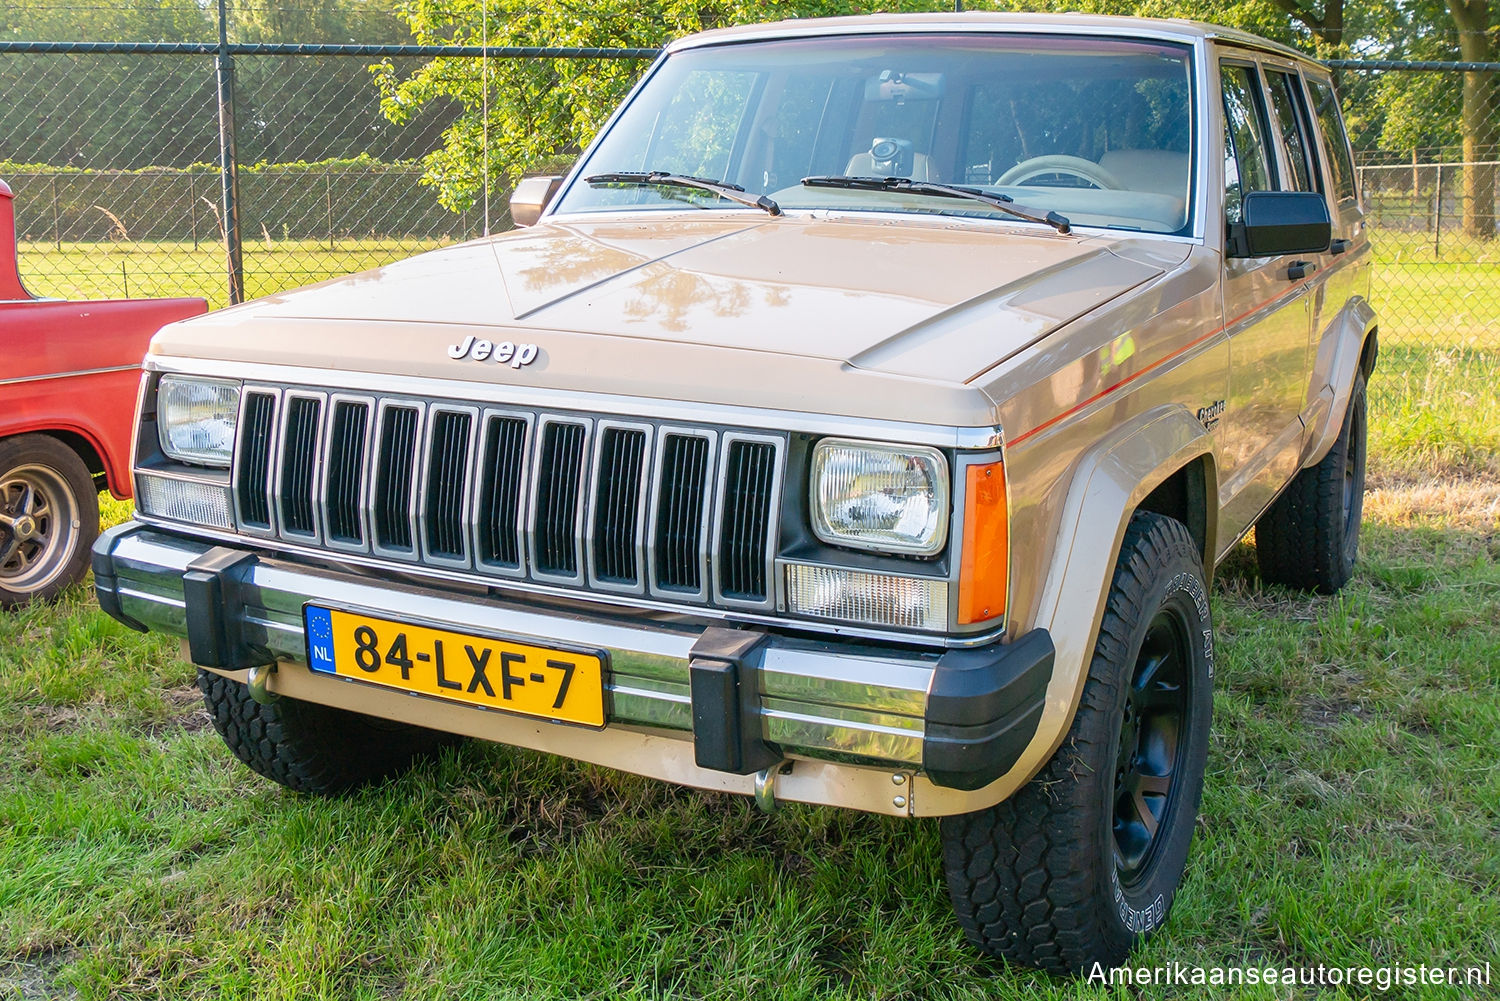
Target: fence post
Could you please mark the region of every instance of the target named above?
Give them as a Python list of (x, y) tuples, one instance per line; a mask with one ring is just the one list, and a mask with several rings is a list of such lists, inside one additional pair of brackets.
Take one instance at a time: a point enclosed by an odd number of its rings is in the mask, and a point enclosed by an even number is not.
[(1418, 154), (1416, 147), (1414, 146), (1411, 152), (1411, 163), (1412, 197), (1414, 201), (1419, 197), (1419, 177)]
[(197, 200), (195, 178), (193, 174), (188, 171), (189, 195), (188, 212), (194, 251), (199, 251), (199, 245), (196, 204)]
[(57, 180), (54, 175), (50, 180), (52, 214), (54, 227), (54, 237), (56, 248), (60, 253), (61, 249), (60, 226), (57, 186)]
[(1434, 198), (1434, 259), (1440, 258), (1440, 250), (1442, 215), (1442, 200), (1443, 164), (1440, 160), (1436, 166), (1436, 180)]
[(233, 305), (244, 301), (244, 277), (241, 238), (234, 113), (234, 79), (233, 60), (228, 46), (226, 0), (218, 0), (219, 28), (219, 41), (216, 63), (218, 97), (222, 206), (229, 302)]
[(326, 223), (329, 249), (334, 251), (333, 208), (333, 203), (331, 191), (331, 175), (325, 172)]

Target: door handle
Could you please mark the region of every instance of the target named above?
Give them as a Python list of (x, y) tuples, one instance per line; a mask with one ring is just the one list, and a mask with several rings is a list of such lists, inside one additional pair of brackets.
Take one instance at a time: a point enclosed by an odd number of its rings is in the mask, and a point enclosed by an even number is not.
[(1352, 243), (1352, 240), (1340, 238), (1331, 241), (1329, 249), (1330, 254), (1335, 255), (1340, 255), (1346, 252)]
[(1287, 278), (1291, 281), (1299, 281), (1304, 279), (1317, 270), (1316, 264), (1306, 261), (1297, 260), (1292, 262), (1289, 266), (1287, 272)]

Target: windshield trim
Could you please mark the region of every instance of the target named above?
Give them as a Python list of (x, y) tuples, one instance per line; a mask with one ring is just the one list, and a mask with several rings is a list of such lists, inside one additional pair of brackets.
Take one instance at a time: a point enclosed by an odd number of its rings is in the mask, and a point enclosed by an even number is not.
[[(946, 23), (920, 27), (912, 23), (903, 24), (893, 19), (887, 23), (875, 22), (865, 26), (840, 25), (838, 30), (819, 30), (810, 22), (795, 32), (782, 24), (777, 31), (694, 41), (695, 35), (669, 45), (629, 91), (575, 161), (540, 218), (595, 214), (589, 209), (560, 210), (568, 195), (583, 181), (583, 167), (672, 56), (720, 47), (771, 43), (782, 40), (857, 38), (885, 34), (925, 39), (959, 36), (990, 35), (1012, 39), (1033, 36), (1074, 36), (1100, 41), (1164, 43), (1182, 48), (1187, 62), (1189, 89), (1189, 189), (1187, 198), (1188, 220), (1182, 228), (1172, 233), (1080, 224), (1073, 227), (1078, 232), (1128, 233), (1138, 236), (1168, 236), (1200, 242), (1207, 240), (1206, 197), (1209, 167), (1206, 142), (1211, 133), (1208, 93), (1209, 39), (1200, 34), (1134, 26), (1111, 32), (1094, 25), (1032, 24), (990, 22)], [(725, 211), (728, 207), (718, 206), (698, 211)], [(641, 214), (657, 213), (671, 209), (646, 209)]]

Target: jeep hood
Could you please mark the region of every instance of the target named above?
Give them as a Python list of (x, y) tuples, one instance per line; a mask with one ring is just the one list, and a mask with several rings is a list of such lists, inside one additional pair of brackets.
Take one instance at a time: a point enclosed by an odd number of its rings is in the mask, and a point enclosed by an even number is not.
[[(1121, 241), (950, 219), (872, 221), (868, 215), (759, 217), (740, 213), (673, 213), (605, 220), (547, 221), (534, 228), (438, 250), (371, 271), (266, 298), (162, 330), (151, 348), (155, 355), (435, 378), (974, 426), (993, 423), (993, 404), (969, 382), (1065, 323), (1163, 273), (1172, 262), (1122, 250)], [(524, 368), (451, 356), (448, 348), (470, 337), (538, 345), (535, 360)]]

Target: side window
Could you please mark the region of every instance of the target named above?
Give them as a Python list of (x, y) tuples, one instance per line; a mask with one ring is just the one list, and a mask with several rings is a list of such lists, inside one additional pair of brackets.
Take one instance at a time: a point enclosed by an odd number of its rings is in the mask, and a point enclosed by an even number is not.
[(1266, 147), (1266, 132), (1257, 72), (1252, 66), (1224, 65), (1221, 69), (1225, 114), (1225, 210), (1227, 220), (1232, 223), (1242, 221), (1242, 196), (1251, 191), (1275, 189), (1275, 181)]
[(1316, 181), (1316, 161), (1312, 158), (1307, 137), (1310, 133), (1304, 111), (1301, 90), (1296, 75), (1268, 69), (1267, 75), (1271, 97), (1273, 123), (1286, 153), (1292, 176), (1289, 180), (1296, 191), (1316, 192), (1321, 186)]
[(1339, 110), (1336, 95), (1330, 83), (1309, 77), (1308, 82), (1314, 105), (1314, 111), (1324, 139), (1328, 163), (1339, 202), (1356, 200), (1355, 177), (1348, 141)]

